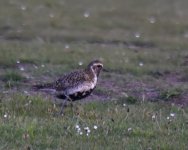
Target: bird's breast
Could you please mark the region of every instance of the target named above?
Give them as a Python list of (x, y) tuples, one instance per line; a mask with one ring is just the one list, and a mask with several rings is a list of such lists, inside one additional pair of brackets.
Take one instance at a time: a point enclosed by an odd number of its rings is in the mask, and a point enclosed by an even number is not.
[(93, 89), (90, 89), (90, 90), (78, 92), (74, 93), (70, 95), (69, 96), (70, 99), (74, 101), (77, 100), (84, 98), (88, 96), (92, 93)]
[[(62, 99), (66, 99), (66, 97), (67, 96), (69, 98), (73, 101), (81, 99), (86, 97), (90, 95), (96, 86), (96, 82), (86, 82), (84, 83), (79, 85), (75, 87), (70, 88), (57, 95), (57, 97)], [(65, 93), (66, 95), (65, 97)]]

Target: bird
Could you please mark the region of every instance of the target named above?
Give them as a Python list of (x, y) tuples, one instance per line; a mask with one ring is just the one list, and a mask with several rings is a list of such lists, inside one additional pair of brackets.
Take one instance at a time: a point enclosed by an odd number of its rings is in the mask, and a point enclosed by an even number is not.
[[(52, 93), (54, 94), (56, 98), (61, 99), (62, 99), (65, 101), (71, 101), (71, 102), (75, 101), (80, 100), (90, 95), (96, 87), (98, 79), (100, 73), (103, 68), (103, 65), (102, 61), (98, 60), (92, 60), (85, 69), (81, 69), (73, 71), (62, 76), (54, 82), (41, 84), (34, 85), (33, 88), (36, 90)], [(62, 104), (61, 112), (59, 113), (63, 113), (64, 104), (63, 106)]]

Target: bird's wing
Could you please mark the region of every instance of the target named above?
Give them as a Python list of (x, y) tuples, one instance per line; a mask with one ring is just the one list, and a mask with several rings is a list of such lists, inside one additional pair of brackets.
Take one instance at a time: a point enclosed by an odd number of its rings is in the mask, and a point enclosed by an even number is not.
[(79, 85), (88, 80), (86, 79), (88, 78), (86, 74), (82, 71), (84, 70), (78, 70), (76, 71), (75, 71), (65, 75), (57, 80), (55, 83), (55, 89), (58, 91), (65, 91), (65, 90)]

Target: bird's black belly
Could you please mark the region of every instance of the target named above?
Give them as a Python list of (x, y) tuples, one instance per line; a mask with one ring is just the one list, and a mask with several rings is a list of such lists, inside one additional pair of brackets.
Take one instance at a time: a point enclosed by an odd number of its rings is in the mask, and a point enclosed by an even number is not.
[[(72, 94), (68, 95), (69, 99), (67, 100), (71, 101), (70, 100), (74, 101), (82, 99), (90, 95), (93, 90), (94, 89), (89, 89), (91, 90), (80, 92), (79, 92)], [(61, 95), (57, 95), (56, 97), (62, 99), (66, 99), (66, 96), (63, 94), (59, 94)]]

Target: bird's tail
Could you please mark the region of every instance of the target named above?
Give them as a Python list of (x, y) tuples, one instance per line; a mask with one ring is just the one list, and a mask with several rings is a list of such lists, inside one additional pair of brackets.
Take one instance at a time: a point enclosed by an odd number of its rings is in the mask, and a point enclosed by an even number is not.
[(33, 91), (34, 90), (38, 90), (49, 89), (54, 89), (54, 84), (52, 83), (47, 83), (43, 84), (37, 84), (32, 86)]

